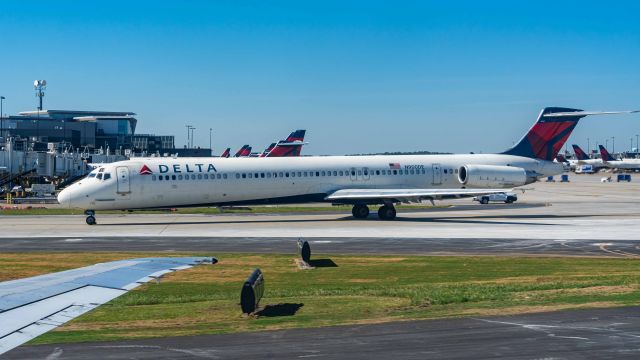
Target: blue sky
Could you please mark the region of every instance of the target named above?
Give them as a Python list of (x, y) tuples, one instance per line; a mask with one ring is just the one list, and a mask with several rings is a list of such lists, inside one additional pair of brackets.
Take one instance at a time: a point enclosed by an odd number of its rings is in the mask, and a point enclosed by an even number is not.
[[(454, 152), (495, 152), (510, 146), (525, 133), (543, 106), (564, 106), (595, 110), (640, 109), (640, 2), (539, 1), (468, 2), (392, 1), (305, 1), (0, 1), (0, 95), (6, 96), (5, 114), (36, 108), (32, 80), (45, 78), (49, 84), (44, 108), (131, 111), (138, 113), (139, 133), (174, 134), (179, 147), (186, 142), (185, 123), (196, 126), (196, 145), (209, 146), (209, 128), (213, 128), (215, 151), (248, 143), (258, 149), (298, 128), (307, 128), (310, 145), (303, 151), (308, 154), (335, 154), (392, 151), (436, 150)], [(629, 139), (640, 132), (640, 115), (585, 118), (569, 140), (584, 145), (616, 137), (616, 150), (629, 148)]]

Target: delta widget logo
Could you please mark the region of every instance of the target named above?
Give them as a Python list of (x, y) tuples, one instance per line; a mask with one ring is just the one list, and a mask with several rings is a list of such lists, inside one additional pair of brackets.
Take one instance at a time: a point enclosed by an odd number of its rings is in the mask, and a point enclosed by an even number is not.
[(143, 165), (139, 172), (140, 175), (149, 175), (153, 174), (152, 170), (146, 165)]

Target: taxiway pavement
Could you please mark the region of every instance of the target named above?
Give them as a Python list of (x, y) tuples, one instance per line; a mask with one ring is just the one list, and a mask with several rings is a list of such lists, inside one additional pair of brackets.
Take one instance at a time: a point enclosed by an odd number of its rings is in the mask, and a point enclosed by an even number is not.
[(491, 359), (591, 359), (595, 358), (636, 359), (640, 356), (640, 308), (578, 310), (508, 316), (399, 322), (371, 325), (357, 325), (235, 334), (180, 337), (115, 342), (22, 346), (4, 355), (9, 359), (86, 359), (99, 357), (105, 359), (304, 359)]

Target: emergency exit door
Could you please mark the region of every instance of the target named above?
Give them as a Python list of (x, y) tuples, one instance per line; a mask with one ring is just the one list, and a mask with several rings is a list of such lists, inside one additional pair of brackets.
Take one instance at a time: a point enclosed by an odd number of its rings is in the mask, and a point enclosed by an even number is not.
[(432, 164), (433, 179), (432, 184), (435, 185), (440, 185), (442, 182), (442, 172), (441, 165), (439, 164)]

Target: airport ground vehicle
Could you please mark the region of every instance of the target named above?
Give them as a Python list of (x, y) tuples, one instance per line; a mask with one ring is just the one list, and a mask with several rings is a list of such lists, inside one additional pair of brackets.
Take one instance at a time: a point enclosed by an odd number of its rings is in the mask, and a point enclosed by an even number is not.
[(518, 200), (516, 193), (494, 193), (496, 194), (491, 194), (473, 197), (473, 201), (477, 201), (483, 204), (487, 204), (491, 202), (497, 202), (512, 203)]
[(576, 167), (576, 169), (575, 173), (578, 174), (582, 173), (585, 174), (591, 174), (595, 173), (593, 165), (580, 165)]

